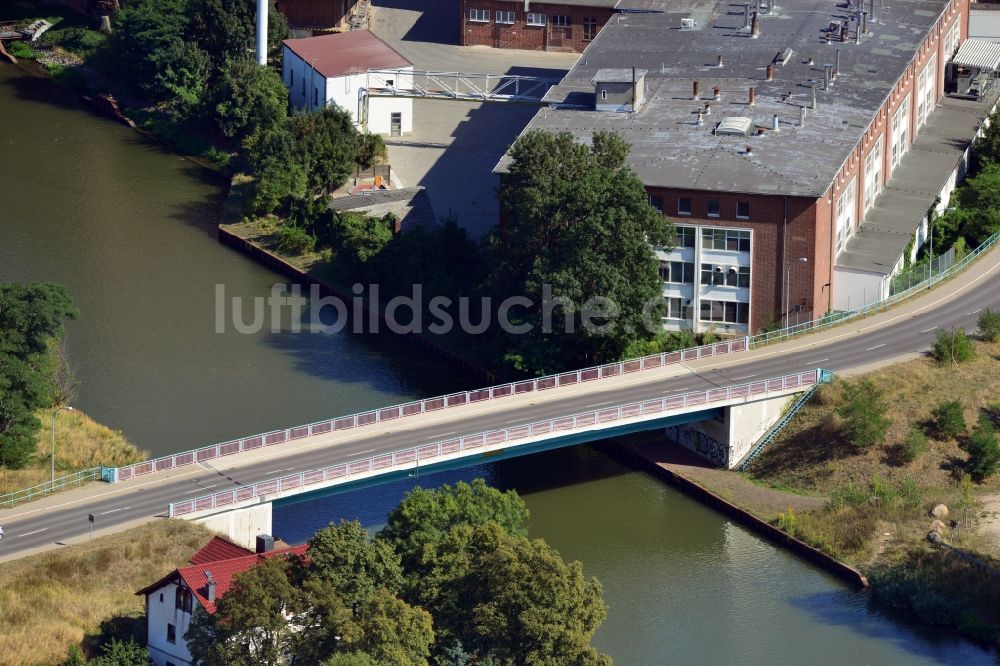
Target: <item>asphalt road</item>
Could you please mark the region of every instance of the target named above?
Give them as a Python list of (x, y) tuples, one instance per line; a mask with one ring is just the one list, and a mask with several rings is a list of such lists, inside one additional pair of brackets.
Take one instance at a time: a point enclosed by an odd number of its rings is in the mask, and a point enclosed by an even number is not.
[(687, 391), (741, 383), (821, 367), (841, 373), (886, 363), (907, 354), (927, 351), (938, 330), (961, 326), (974, 331), (978, 314), (983, 308), (1000, 309), (1000, 266), (992, 255), (973, 268), (974, 272), (987, 262), (994, 269), (970, 287), (964, 287), (965, 275), (912, 302), (922, 308), (910, 314), (910, 303), (889, 312), (890, 321), (854, 332), (850, 324), (821, 339), (808, 335), (782, 346), (694, 362), (685, 374), (615, 387), (595, 383), (589, 391), (580, 391), (561, 399), (552, 394), (536, 404), (493, 403), (497, 409), (469, 416), (461, 407), (439, 413), (443, 416), (432, 423), (417, 424), (404, 430), (385, 432), (387, 425), (370, 427), (371, 435), (332, 446), (310, 447), (281, 456), (235, 467), (232, 459), (217, 459), (214, 465), (194, 465), (168, 478), (149, 476), (128, 484), (102, 485), (58, 495), (41, 505), (31, 503), (0, 512), (6, 535), (0, 543), (0, 560), (22, 556), (31, 551), (85, 538), (89, 531), (88, 514), (95, 514), (97, 529), (120, 528), (164, 514), (169, 503), (265, 479), (440, 440), (566, 415), (608, 405), (620, 404)]

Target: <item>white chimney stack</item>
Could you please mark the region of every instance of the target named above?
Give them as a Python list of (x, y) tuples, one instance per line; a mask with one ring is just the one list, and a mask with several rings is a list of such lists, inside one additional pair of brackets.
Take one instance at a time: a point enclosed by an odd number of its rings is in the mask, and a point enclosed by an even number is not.
[(257, 7), (256, 52), (257, 60), (260, 65), (267, 65), (267, 60), (268, 17), (269, 4), (269, 0), (257, 0)]

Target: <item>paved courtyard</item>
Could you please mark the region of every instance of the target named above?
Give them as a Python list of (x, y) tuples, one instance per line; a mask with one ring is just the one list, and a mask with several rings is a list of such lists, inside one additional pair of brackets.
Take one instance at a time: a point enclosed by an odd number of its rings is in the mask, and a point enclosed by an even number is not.
[[(496, 192), (498, 181), (491, 171), (505, 151), (527, 124), (537, 109), (536, 105), (414, 99), (414, 130), (411, 135), (387, 140), (390, 160), (396, 176), (403, 186), (426, 186), (436, 213), (441, 217), (450, 213), (475, 237), (483, 235), (498, 219)], [(529, 75), (558, 79), (577, 61), (578, 54), (556, 53), (457, 46), (459, 25), (458, 0), (376, 0), (371, 30), (413, 63), (416, 70)]]

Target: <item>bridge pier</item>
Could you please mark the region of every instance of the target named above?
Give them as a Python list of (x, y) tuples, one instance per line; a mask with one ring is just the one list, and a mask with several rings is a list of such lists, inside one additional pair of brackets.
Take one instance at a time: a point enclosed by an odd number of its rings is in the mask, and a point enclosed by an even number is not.
[(756, 442), (767, 433), (770, 428), (778, 422), (789, 405), (795, 400), (795, 396), (784, 395), (725, 407), (722, 418), (714, 418), (681, 425), (669, 426), (665, 429), (666, 438), (688, 448), (715, 465), (732, 469), (748, 454)]
[(255, 548), (255, 542), (257, 534), (273, 534), (272, 527), (272, 504), (269, 500), (248, 506), (193, 519), (193, 521), (203, 525), (214, 531), (221, 533), (234, 542), (251, 549)]

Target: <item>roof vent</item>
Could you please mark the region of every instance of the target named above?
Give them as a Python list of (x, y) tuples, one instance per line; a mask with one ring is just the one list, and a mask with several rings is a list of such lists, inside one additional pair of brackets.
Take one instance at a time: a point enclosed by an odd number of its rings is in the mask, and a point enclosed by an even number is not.
[(724, 119), (718, 123), (715, 129), (715, 134), (719, 136), (740, 136), (745, 137), (749, 136), (753, 124), (751, 118), (736, 116), (732, 116)]
[(794, 52), (792, 48), (786, 48), (781, 52), (776, 55), (773, 62), (782, 66), (786, 65), (791, 58)]
[(216, 597), (216, 582), (211, 572), (207, 570), (204, 573), (206, 580), (206, 599), (210, 602), (214, 602)]
[(680, 20), (681, 30), (693, 30), (697, 27), (697, 23), (695, 19), (691, 18), (683, 18)]

